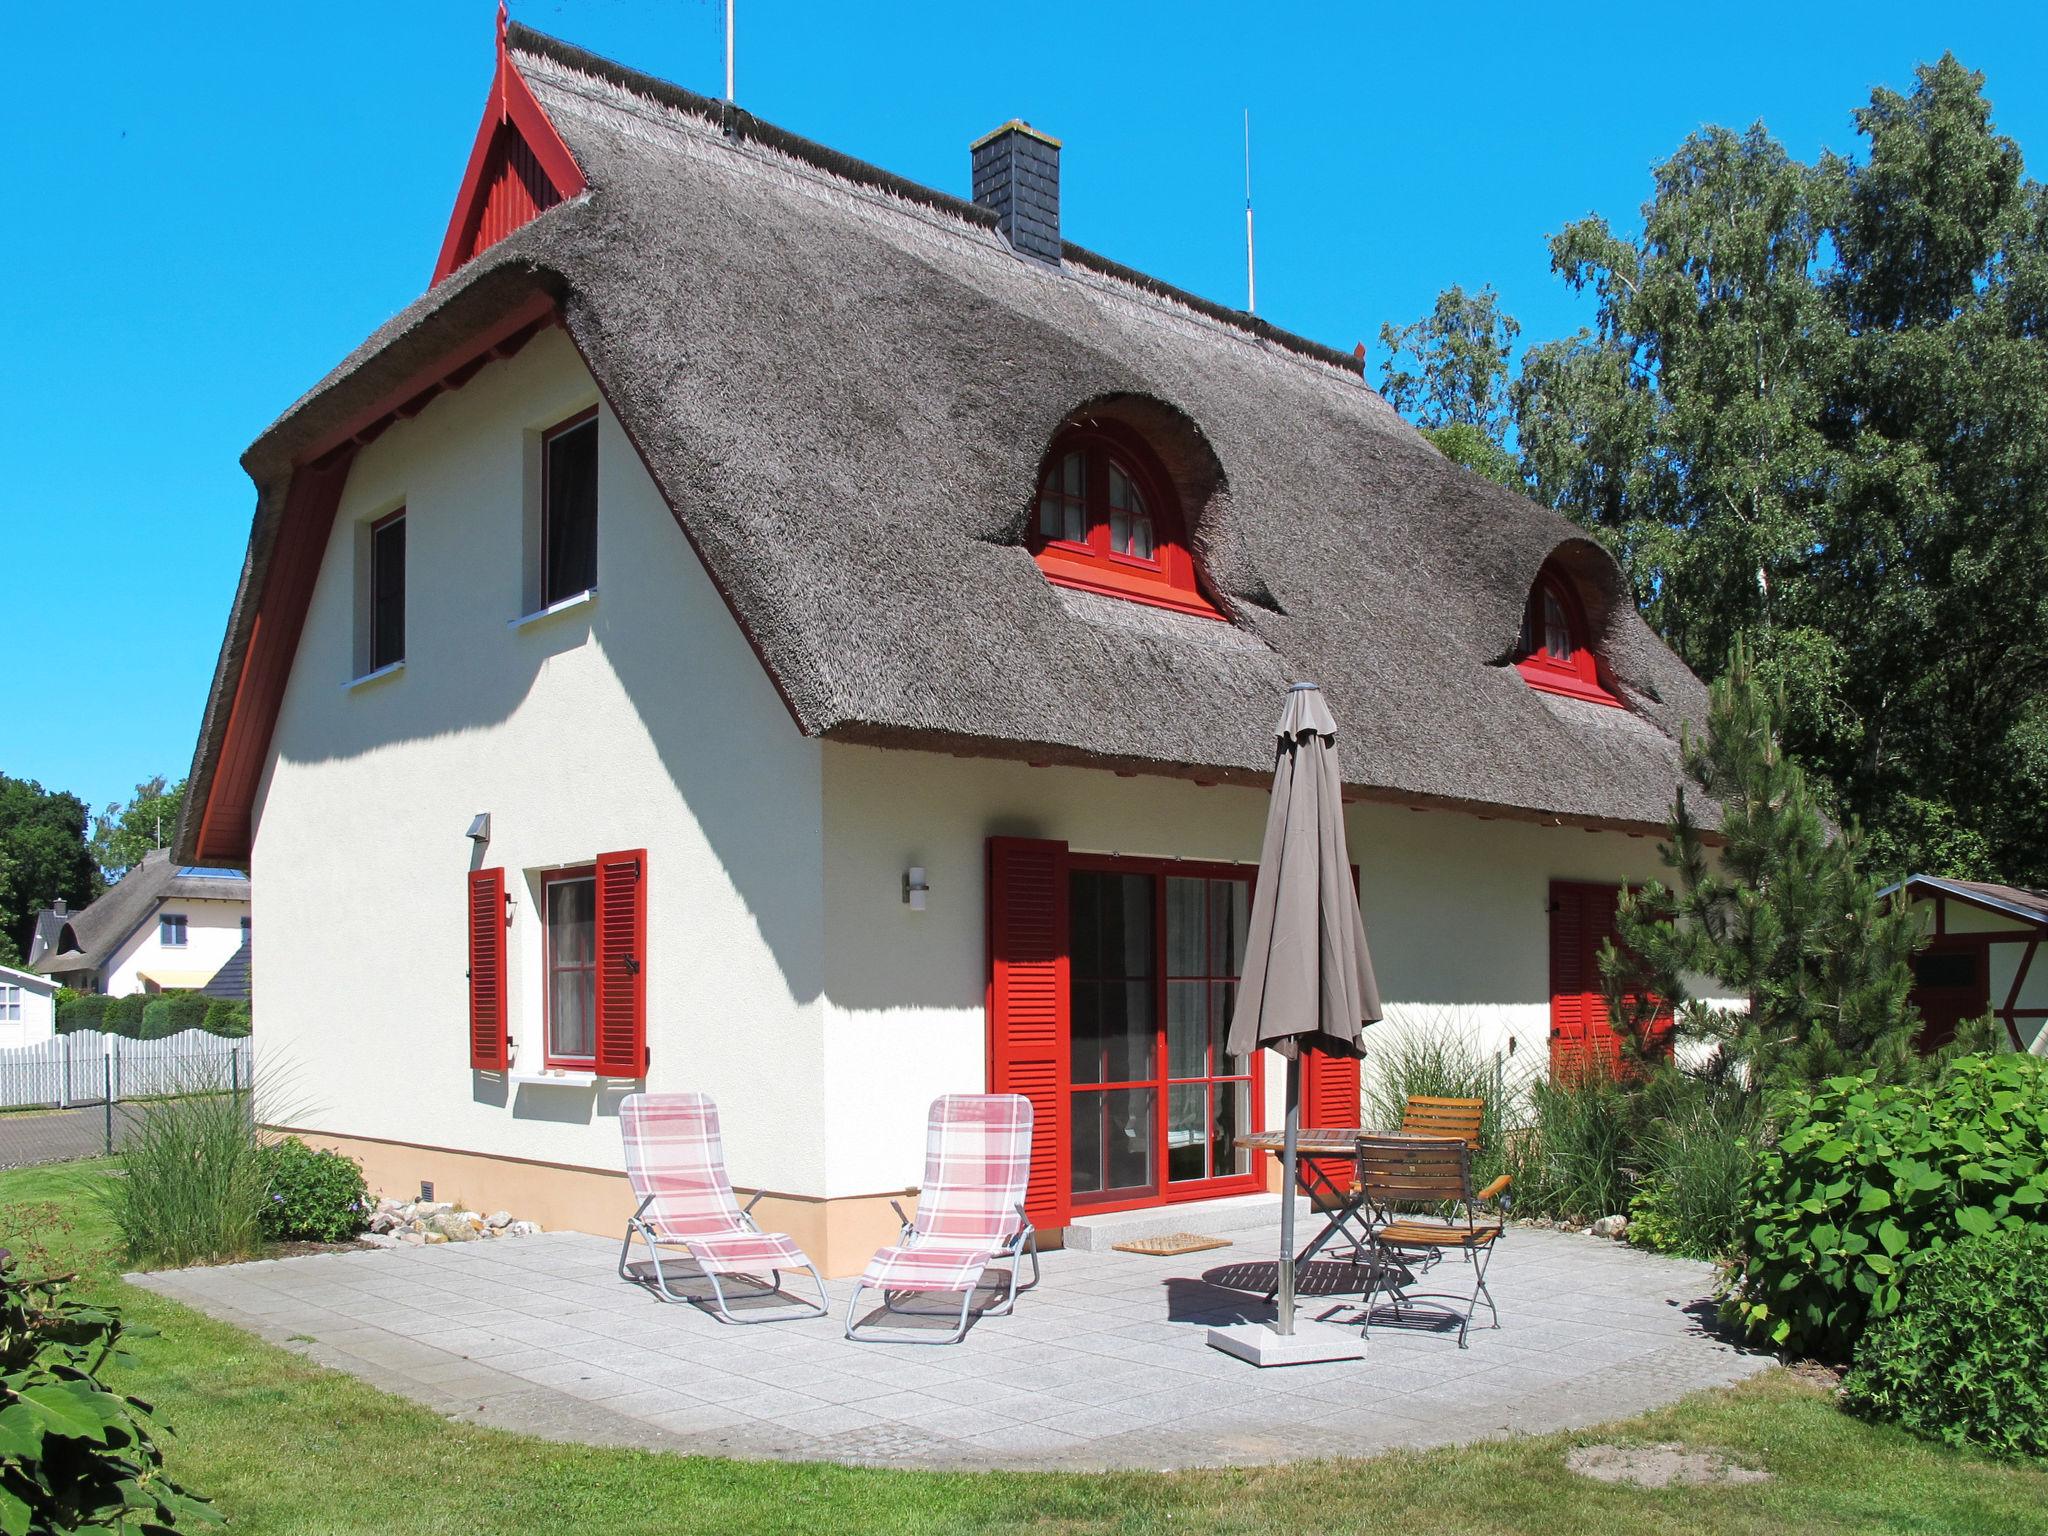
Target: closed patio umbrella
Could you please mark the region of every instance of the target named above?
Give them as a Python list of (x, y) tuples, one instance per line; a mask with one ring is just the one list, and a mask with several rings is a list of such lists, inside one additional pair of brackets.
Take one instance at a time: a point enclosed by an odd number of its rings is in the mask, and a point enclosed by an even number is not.
[(1272, 1048), (1286, 1060), (1281, 1253), (1276, 1329), (1239, 1325), (1211, 1330), (1210, 1343), (1263, 1365), (1359, 1355), (1350, 1334), (1295, 1325), (1294, 1224), (1302, 1051), (1360, 1057), (1364, 1027), (1382, 1018), (1345, 838), (1334, 720), (1318, 687), (1300, 682), (1291, 689), (1278, 726), (1274, 783), (1250, 918), (1244, 967), (1227, 1041), (1232, 1054)]

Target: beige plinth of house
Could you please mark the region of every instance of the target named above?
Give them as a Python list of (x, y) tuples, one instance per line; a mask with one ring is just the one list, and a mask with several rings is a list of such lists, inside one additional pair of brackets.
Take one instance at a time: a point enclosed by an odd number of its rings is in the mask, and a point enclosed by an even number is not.
[[(435, 1199), (480, 1212), (509, 1211), (516, 1219), (537, 1221), (543, 1228), (622, 1238), (635, 1205), (625, 1173), (306, 1130), (291, 1130), (309, 1145), (337, 1151), (360, 1162), (371, 1193), (405, 1199), (418, 1198), (422, 1181), (433, 1183)], [(914, 1213), (915, 1192), (907, 1191), (828, 1199), (770, 1193), (752, 1213), (762, 1229), (786, 1232), (802, 1247), (828, 1279), (857, 1275), (879, 1247), (894, 1240), (899, 1230), (891, 1199)], [(742, 1203), (754, 1192), (740, 1190)]]

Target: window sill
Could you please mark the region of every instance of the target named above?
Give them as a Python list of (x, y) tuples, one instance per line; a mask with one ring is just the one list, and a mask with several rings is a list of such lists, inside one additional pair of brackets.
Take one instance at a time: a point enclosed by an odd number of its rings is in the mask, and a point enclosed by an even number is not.
[(581, 1089), (595, 1087), (600, 1080), (593, 1071), (552, 1068), (546, 1069), (523, 1069), (515, 1068), (508, 1073), (508, 1081), (515, 1086), (548, 1086)]
[(517, 630), (594, 603), (599, 589), (594, 586), (584, 591), (563, 599), (533, 612), (508, 621), (508, 628)]
[(402, 658), (352, 679), (343, 685), (343, 691), (351, 691), (402, 673), (406, 664)]
[(1524, 661), (1516, 664), (1518, 670), (1531, 688), (1537, 691), (1617, 708), (1624, 707), (1620, 699), (1599, 684), (1590, 682), (1563, 669), (1540, 666)]

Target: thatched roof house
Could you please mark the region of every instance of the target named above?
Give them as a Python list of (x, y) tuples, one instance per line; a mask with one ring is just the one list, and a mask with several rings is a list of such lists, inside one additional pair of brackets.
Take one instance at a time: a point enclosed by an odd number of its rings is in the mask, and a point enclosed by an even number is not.
[[(832, 1274), (860, 1268), (920, 1165), (924, 1108), (940, 1092), (1014, 1091), (1035, 1107), (1030, 1212), (1047, 1229), (1264, 1188), (1269, 1160), (1240, 1139), (1278, 1119), (1279, 1076), (1223, 1047), (1283, 694), (1297, 679), (1320, 682), (1340, 725), (1347, 829), (1389, 1019), (1456, 1018), (1488, 1055), (1611, 1051), (1595, 962), (1622, 883), (1648, 878), (1703, 690), (1637, 617), (1614, 561), (1563, 518), (1446, 462), (1363, 382), (1360, 360), (1124, 268), (1061, 235), (1058, 142), (1013, 121), (967, 149), (973, 200), (914, 184), (524, 28), (511, 27), (430, 287), (292, 406), (246, 453), (258, 509), (193, 769), (180, 847), (192, 858), (249, 864), (265, 910), (255, 1006), (268, 1038), (323, 1089), (299, 1130), (360, 1157), (378, 1185), (444, 1180), (469, 1202), (599, 1231), (623, 1217), (616, 1093), (634, 1084), (719, 1098), (733, 1172)], [(1313, 1057), (1304, 1094), (1312, 1122), (1358, 1124), (1358, 1064)]]

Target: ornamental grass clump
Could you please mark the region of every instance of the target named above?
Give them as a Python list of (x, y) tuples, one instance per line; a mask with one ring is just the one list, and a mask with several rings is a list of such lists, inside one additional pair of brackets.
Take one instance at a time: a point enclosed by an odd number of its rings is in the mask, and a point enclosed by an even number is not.
[(1745, 1257), (1723, 1314), (1755, 1338), (1790, 1354), (1837, 1360), (1849, 1359), (1866, 1325), (1899, 1309), (1906, 1280), (1917, 1264), (1955, 1241), (2048, 1224), (2048, 1059), (2010, 1055), (1958, 1057), (1933, 1082), (1878, 1084), (1872, 1074), (1832, 1079), (1816, 1089), (1787, 1092), (1773, 1105), (1781, 1136), (1759, 1154), (1745, 1226)]
[(120, 1176), (108, 1181), (104, 1198), (129, 1260), (138, 1265), (169, 1267), (238, 1260), (254, 1254), (261, 1239), (261, 1219), (266, 1191), (266, 1165), (252, 1128), (249, 1097), (207, 1080), (188, 1084), (185, 1091), (152, 1104), (133, 1118), (116, 1159)]
[(2037, 1225), (1954, 1241), (1916, 1264), (1897, 1308), (1865, 1329), (1843, 1389), (1843, 1404), (1861, 1417), (1898, 1424), (1921, 1437), (2009, 1456), (2048, 1457), (2048, 1226)]

